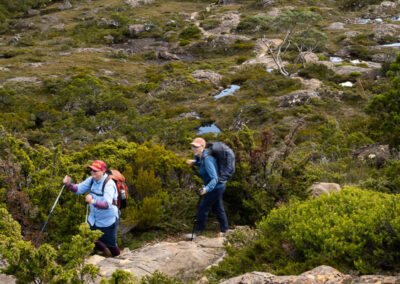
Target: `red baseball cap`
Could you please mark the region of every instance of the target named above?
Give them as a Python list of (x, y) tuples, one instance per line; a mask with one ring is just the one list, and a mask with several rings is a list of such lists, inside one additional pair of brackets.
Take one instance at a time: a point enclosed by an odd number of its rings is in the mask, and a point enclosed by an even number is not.
[(202, 146), (204, 149), (206, 146), (206, 142), (203, 138), (199, 137), (195, 138), (190, 144), (196, 146), (194, 147), (198, 147)]
[(93, 165), (87, 167), (95, 171), (106, 171), (107, 167), (106, 163), (104, 161), (100, 160), (96, 160), (91, 164)]

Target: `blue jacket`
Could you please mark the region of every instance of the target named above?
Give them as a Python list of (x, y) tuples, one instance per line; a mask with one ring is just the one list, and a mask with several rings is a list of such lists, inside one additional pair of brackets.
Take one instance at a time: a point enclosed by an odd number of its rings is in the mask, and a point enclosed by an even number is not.
[(210, 192), (214, 190), (214, 189), (218, 189), (223, 187), (226, 186), (222, 183), (218, 183), (218, 167), (217, 163), (215, 159), (212, 155), (210, 155), (208, 150), (205, 150), (200, 158), (196, 156), (195, 157), (196, 162), (193, 164), (199, 166), (199, 172), (200, 176), (202, 179), (206, 189), (206, 192)]
[[(76, 194), (83, 194), (91, 190), (92, 196), (94, 200), (94, 205), (90, 204), (90, 213), (88, 217), (88, 221), (91, 226), (104, 227), (112, 226), (119, 217), (118, 210), (117, 206), (112, 204), (114, 199), (115, 203), (116, 203), (118, 195), (117, 189), (115, 183), (110, 180), (106, 184), (104, 190), (104, 195), (100, 196), (102, 193), (102, 186), (104, 182), (108, 175), (104, 174), (103, 178), (98, 182), (91, 177), (87, 178), (86, 180), (81, 183), (77, 185), (78, 187)], [(99, 209), (94, 206), (97, 201), (105, 201), (108, 205), (108, 209)]]

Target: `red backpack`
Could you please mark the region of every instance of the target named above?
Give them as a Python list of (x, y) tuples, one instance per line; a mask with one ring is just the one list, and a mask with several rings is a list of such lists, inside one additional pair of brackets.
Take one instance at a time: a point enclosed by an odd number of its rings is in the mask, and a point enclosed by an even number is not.
[(117, 203), (117, 205), (113, 199), (113, 204), (116, 205), (119, 209), (123, 209), (127, 206), (128, 194), (128, 187), (125, 181), (125, 177), (117, 170), (107, 170), (106, 172), (108, 176), (103, 183), (102, 188), (102, 193), (100, 196), (104, 196), (104, 189), (106, 184), (110, 179), (114, 181), (118, 192)]

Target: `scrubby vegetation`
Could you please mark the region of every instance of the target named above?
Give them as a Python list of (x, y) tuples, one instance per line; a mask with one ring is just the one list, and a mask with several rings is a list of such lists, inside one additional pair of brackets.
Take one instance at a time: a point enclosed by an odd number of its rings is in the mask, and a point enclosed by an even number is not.
[[(1, 210), (0, 253), (11, 263), (5, 272), (14, 274), (22, 281), (79, 281), (84, 274), (95, 275), (94, 266), (81, 270), (82, 276), (72, 272), (91, 251), (90, 240), (95, 237), (81, 225), (85, 217), (84, 197), (63, 192), (37, 249), (33, 245), (60, 189), (62, 178), (69, 173), (77, 183), (88, 175), (86, 167), (94, 159), (103, 159), (110, 168), (119, 169), (127, 179), (131, 197), (127, 208), (122, 213), (122, 224), (132, 226), (132, 231), (117, 242), (132, 249), (151, 239), (183, 233), (191, 227), (197, 200), (195, 192), (201, 181), (184, 162), (191, 154), (187, 145), (197, 134), (199, 127), (215, 123), (223, 132), (201, 134), (207, 140), (224, 141), (236, 152), (236, 174), (223, 195), (230, 225), (250, 225), (249, 231), (239, 231), (230, 238), (229, 257), (217, 268), (213, 268), (208, 276), (219, 279), (256, 269), (276, 273), (299, 273), (323, 262), (345, 271), (368, 273), (379, 271), (398, 271), (397, 195), (400, 191), (399, 170), (399, 82), (400, 56), (393, 62), (394, 52), (378, 47), (384, 43), (390, 43), (398, 36), (377, 37), (372, 24), (356, 24), (356, 19), (374, 12), (381, 1), (276, 1), (236, 1), (231, 5), (215, 5), (217, 1), (167, 0), (134, 8), (119, 0), (71, 1), (73, 9), (60, 10), (61, 1), (1, 1), (0, 6), (0, 33), (4, 43), (0, 47), (0, 201)], [(349, 184), (362, 189), (348, 188), (341, 194), (308, 201), (309, 187), (315, 182), (334, 182), (343, 186)], [(179, 283), (160, 273), (144, 278), (141, 283)], [(123, 271), (117, 271), (109, 283), (139, 281)], [(233, 84), (241, 86), (234, 94), (217, 100), (213, 96)], [(66, 253), (66, 244), (73, 239), (83, 244), (84, 251)], [(266, 58), (281, 65), (272, 70), (263, 63), (250, 64), (251, 59)], [(352, 63), (351, 59), (383, 61), (381, 69), (368, 67), (371, 62)], [(339, 20), (345, 22), (347, 31), (326, 28)], [(345, 54), (342, 63), (326, 62), (340, 51)], [(362, 152), (372, 145), (379, 146), (382, 151)], [(204, 78), (193, 72), (199, 69), (210, 75)], [(347, 81), (355, 84), (351, 89), (340, 84)], [(395, 11), (388, 11), (382, 27)], [(305, 97), (290, 97), (297, 90)], [(210, 221), (209, 231), (217, 230)]]
[(399, 201), (398, 196), (353, 188), (344, 188), (341, 193), (334, 194), (303, 202), (295, 201), (286, 206), (274, 210), (258, 224), (255, 231), (238, 231), (229, 237), (227, 248), (229, 255), (219, 266), (210, 270), (211, 275), (219, 279), (251, 271), (267, 271), (278, 274), (297, 274), (322, 264), (338, 267), (342, 271), (357, 271), (364, 274), (373, 273), (379, 270), (390, 270), (397, 269), (399, 256), (398, 249), (400, 244), (399, 233)]

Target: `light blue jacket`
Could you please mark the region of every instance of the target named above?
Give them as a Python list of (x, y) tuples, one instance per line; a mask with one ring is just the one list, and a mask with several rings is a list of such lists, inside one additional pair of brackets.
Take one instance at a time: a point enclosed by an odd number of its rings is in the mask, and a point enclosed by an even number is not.
[(201, 158), (195, 156), (195, 160), (196, 160), (194, 164), (195, 165), (199, 166), (199, 172), (200, 176), (202, 179), (207, 192), (211, 192), (215, 189), (217, 189), (221, 188), (225, 186), (223, 183), (218, 183), (218, 166), (216, 161), (214, 157), (210, 154), (208, 150), (205, 150), (202, 154)]
[[(104, 182), (108, 175), (104, 174), (103, 178), (98, 182), (91, 177), (82, 182), (77, 185), (78, 189), (76, 194), (82, 194), (86, 193), (90, 190), (95, 203), (90, 205), (90, 213), (88, 219), (89, 224), (92, 226), (94, 225), (98, 227), (107, 227), (112, 225), (119, 217), (118, 210), (117, 206), (112, 204), (114, 199), (116, 205), (118, 194), (116, 186), (114, 182), (110, 180), (106, 183), (104, 190), (104, 194), (102, 197), (102, 186)], [(108, 205), (108, 209), (99, 209), (94, 206), (97, 201), (105, 201)]]

